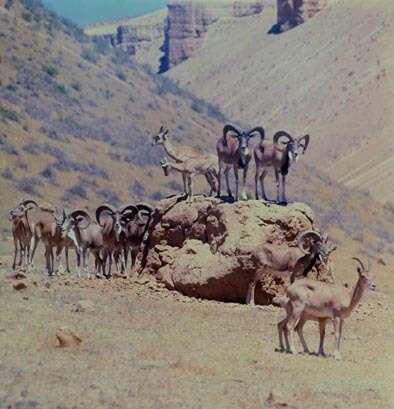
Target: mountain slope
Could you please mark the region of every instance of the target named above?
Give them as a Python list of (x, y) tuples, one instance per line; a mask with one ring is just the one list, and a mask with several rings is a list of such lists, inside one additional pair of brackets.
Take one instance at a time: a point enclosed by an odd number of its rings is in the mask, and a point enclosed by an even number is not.
[[(86, 206), (91, 210), (104, 201), (115, 204), (146, 200), (153, 203), (161, 197), (181, 191), (179, 178), (165, 178), (158, 163), (164, 152), (151, 148), (151, 136), (164, 121), (170, 129), (174, 141), (192, 146), (204, 152), (214, 152), (214, 145), (221, 132), (225, 120), (215, 108), (207, 105), (165, 79), (150, 76), (138, 66), (123, 62), (123, 55), (91, 42), (73, 26), (60, 21), (40, 8), (24, 9), (19, 1), (13, 1), (11, 9), (3, 7), (10, 2), (0, 1), (0, 61), (2, 75), (0, 89), (0, 191), (3, 216), (0, 227), (8, 234), (6, 211), (24, 196), (32, 196), (40, 200), (69, 207)], [(323, 227), (353, 252), (360, 249), (372, 255), (392, 250), (390, 244), (394, 239), (392, 225), (387, 223), (391, 214), (365, 194), (350, 191), (313, 167), (302, 163), (291, 173), (289, 193), (290, 199), (306, 202), (317, 212)], [(274, 195), (272, 179), (268, 180), (270, 196)], [(207, 190), (202, 183), (197, 189)], [(253, 180), (251, 168), (249, 180)]]
[(73, 25), (63, 23), (33, 2), (30, 10), (23, 7), (21, 2), (0, 0), (0, 63), (2, 75), (0, 81), (0, 150), (2, 206), (9, 207), (22, 195), (32, 194), (54, 203), (65, 199), (70, 206), (89, 201), (125, 202), (130, 196), (136, 199), (157, 198), (164, 194), (175, 193), (174, 186), (162, 177), (162, 172), (158, 164), (163, 151), (151, 148), (151, 137), (165, 121), (176, 142), (189, 136), (191, 145), (201, 149), (213, 145), (221, 125), (215, 117), (221, 118), (214, 108), (189, 96), (173, 95), (182, 93), (171, 82), (150, 76), (139, 67), (128, 62), (128, 58), (118, 51), (114, 52), (100, 44), (93, 44)]
[(170, 71), (169, 76), (198, 95), (219, 105), (228, 116), (244, 123), (265, 125), (270, 137), (277, 129), (284, 128), (298, 134), (309, 132), (312, 136), (312, 145), (308, 157), (312, 164), (328, 172), (337, 180), (349, 186), (368, 191), (381, 202), (394, 201), (394, 192), (386, 180), (394, 176), (394, 124), (392, 120), (394, 113), (394, 57), (392, 51), (394, 32), (392, 25), (394, 14), (394, 3), (389, 0), (369, 2), (358, 0), (331, 0), (326, 8), (302, 25), (281, 35), (269, 35), (268, 31), (276, 21), (276, 9), (267, 6), (261, 16), (248, 17), (240, 23), (234, 22), (231, 27), (209, 32), (203, 46), (192, 58)]

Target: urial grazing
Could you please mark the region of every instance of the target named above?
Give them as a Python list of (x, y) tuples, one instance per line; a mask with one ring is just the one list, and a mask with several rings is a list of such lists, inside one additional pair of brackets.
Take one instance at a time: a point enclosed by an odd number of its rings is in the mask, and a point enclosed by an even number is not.
[[(211, 154), (203, 155), (192, 148), (183, 146), (183, 147), (177, 149), (169, 142), (169, 130), (161, 125), (158, 135), (153, 136), (152, 146), (162, 145), (168, 157), (175, 161), (175, 164), (183, 164), (186, 162), (190, 162), (185, 166), (193, 166), (193, 163), (199, 163), (203, 165), (200, 169), (202, 171), (198, 174), (205, 176), (207, 183), (211, 185), (213, 180), (218, 178), (218, 171), (217, 166), (218, 160), (216, 156)], [(180, 172), (182, 176), (183, 186), (185, 195), (188, 195), (189, 188), (188, 183), (189, 183), (186, 172)]]
[[(261, 139), (259, 144), (254, 148), (254, 155), (256, 167), (255, 180), (255, 194), (257, 201), (259, 198), (259, 181), (261, 186), (262, 196), (264, 200), (268, 200), (265, 191), (264, 184), (264, 180), (267, 174), (268, 168), (274, 168), (277, 188), (277, 203), (287, 203), (286, 192), (286, 177), (293, 162), (297, 162), (301, 154), (304, 154), (308, 148), (310, 137), (306, 135), (299, 138), (294, 138), (284, 131), (278, 131), (273, 138), (273, 143), (266, 141), (264, 132), (261, 133)], [(285, 138), (285, 145), (280, 141)]]
[[(12, 267), (15, 271), (16, 267), (29, 269), (30, 250), (31, 246), (32, 232), (29, 225), (27, 215), (28, 210), (34, 207), (38, 207), (38, 203), (33, 200), (29, 199), (20, 202), (14, 209), (10, 210), (10, 215), (9, 219), (12, 224), (12, 232), (14, 244), (14, 258)], [(19, 254), (19, 262), (16, 261)]]
[(235, 201), (238, 201), (239, 197), (239, 177), (238, 173), (239, 169), (243, 169), (243, 178), (241, 198), (245, 200), (247, 199), (245, 188), (249, 164), (250, 163), (251, 155), (249, 148), (249, 139), (253, 137), (258, 133), (265, 132), (260, 126), (249, 131), (242, 131), (231, 125), (226, 125), (223, 130), (223, 135), (218, 141), (216, 146), (219, 166), (219, 175), (218, 198), (221, 194), (221, 187), (222, 175), (224, 172), (227, 188), (227, 193), (229, 197), (233, 197), (230, 187), (229, 176), (230, 169), (233, 169), (235, 178), (236, 189), (235, 194)]
[[(359, 303), (366, 289), (375, 289), (375, 284), (367, 274), (370, 268), (366, 269), (362, 261), (357, 258), (353, 258), (359, 265), (357, 269), (359, 277), (354, 289), (350, 290), (342, 286), (320, 282), (306, 278), (296, 281), (288, 287), (285, 296), (277, 296), (274, 301), (286, 309), (287, 317), (278, 323), (279, 343), (280, 351), (285, 351), (291, 353), (295, 352), (293, 337), (293, 331), (297, 332), (305, 353), (309, 353), (309, 349), (303, 335), (303, 329), (305, 322), (309, 320), (318, 321), (320, 333), (319, 355), (325, 356), (324, 347), (326, 321), (332, 320), (334, 326), (336, 342), (336, 349), (334, 355), (336, 359), (341, 359), (340, 348), (344, 321), (352, 312)], [(282, 339), (285, 338), (286, 348)]]
[(212, 173), (207, 171), (213, 166), (213, 161), (209, 161), (205, 159), (189, 159), (180, 164), (176, 163), (171, 163), (165, 158), (160, 161), (165, 176), (168, 176), (171, 171), (174, 171), (182, 174), (184, 179), (186, 180), (186, 193), (188, 201), (191, 202), (193, 195), (193, 180), (195, 176), (200, 175), (204, 175), (207, 181), (210, 186), (210, 191), (209, 196), (211, 196), (217, 191), (216, 178)]
[(256, 250), (254, 254), (260, 267), (255, 271), (255, 275), (249, 285), (248, 292), (246, 299), (247, 304), (254, 305), (255, 293), (256, 284), (268, 273), (275, 277), (289, 277), (291, 284), (297, 278), (307, 276), (314, 266), (320, 263), (327, 264), (330, 255), (337, 247), (329, 244), (327, 235), (321, 235), (315, 231), (309, 230), (300, 234), (297, 240), (297, 247), (280, 246), (275, 244), (266, 244)]
[[(104, 204), (96, 209), (96, 219), (98, 224), (102, 227), (103, 241), (102, 255), (103, 257), (103, 273), (106, 278), (111, 278), (112, 262), (115, 256), (115, 261), (119, 261), (118, 258), (122, 253), (124, 246), (124, 237), (125, 220), (124, 216), (129, 213), (138, 213), (136, 206), (130, 204), (120, 209), (116, 209), (110, 205)], [(122, 265), (120, 269), (118, 263), (116, 263), (117, 271), (118, 273), (125, 270), (124, 264), (122, 259)], [(108, 262), (108, 268), (107, 265), (107, 260)]]

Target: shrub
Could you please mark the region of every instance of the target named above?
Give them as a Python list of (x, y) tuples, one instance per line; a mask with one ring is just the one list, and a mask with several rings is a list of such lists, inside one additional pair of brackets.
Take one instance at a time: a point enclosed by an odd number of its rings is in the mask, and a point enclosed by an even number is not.
[(38, 195), (36, 188), (38, 186), (42, 186), (42, 182), (40, 182), (37, 178), (33, 177), (23, 177), (17, 181), (16, 186), (17, 190), (31, 195)]
[(54, 89), (59, 93), (64, 95), (67, 94), (67, 90), (65, 85), (63, 84), (55, 84), (55, 85)]
[(69, 196), (69, 195), (83, 199), (87, 199), (87, 192), (83, 184), (78, 183), (66, 190), (65, 195)]
[(139, 198), (145, 196), (145, 189), (143, 185), (140, 182), (136, 181), (134, 183), (129, 186), (128, 191), (130, 194), (135, 196)]
[(97, 36), (94, 36), (92, 40), (94, 44), (95, 48), (95, 51), (103, 55), (105, 55), (109, 53), (111, 49), (108, 41), (101, 37)]
[(16, 112), (8, 109), (3, 106), (0, 106), (0, 119), (5, 120), (10, 120), (16, 122), (20, 121)]
[(199, 113), (203, 113), (204, 111), (204, 102), (202, 100), (195, 98), (192, 102), (191, 108), (196, 112)]
[(113, 54), (111, 60), (114, 64), (118, 66), (121, 65), (131, 65), (131, 59), (129, 54), (128, 54), (123, 50), (119, 48), (114, 48), (113, 50), (112, 48)]
[(106, 202), (114, 205), (117, 206), (120, 204), (120, 199), (118, 195), (109, 188), (105, 188), (97, 190), (97, 195), (99, 196)]
[(52, 184), (55, 184), (56, 182), (56, 171), (53, 166), (54, 165), (49, 165), (39, 174), (45, 179)]
[(162, 193), (159, 191), (155, 191), (157, 192), (153, 192), (150, 196), (151, 199), (157, 201), (161, 200), (163, 197)]
[(18, 155), (18, 152), (14, 145), (13, 145), (9, 142), (8, 141), (5, 136), (0, 136), (0, 142), (1, 150), (6, 153), (10, 155)]
[(87, 61), (88, 61), (95, 64), (98, 62), (98, 57), (96, 53), (92, 50), (88, 48), (84, 48), (81, 53), (81, 57)]
[(7, 90), (13, 92), (17, 91), (17, 86), (13, 84), (8, 84), (6, 87)]
[(7, 168), (2, 171), (1, 175), (4, 179), (13, 180), (14, 178), (14, 176), (11, 169), (9, 168)]
[(116, 73), (117, 78), (123, 81), (126, 81), (127, 79), (126, 75), (125, 74), (122, 70), (118, 69)]
[(55, 67), (51, 65), (44, 65), (43, 68), (44, 72), (48, 74), (50, 77), (54, 77), (58, 75), (59, 73), (56, 67)]
[(80, 82), (73, 82), (71, 85), (71, 86), (74, 90), (79, 92), (79, 90), (80, 92), (82, 88)]

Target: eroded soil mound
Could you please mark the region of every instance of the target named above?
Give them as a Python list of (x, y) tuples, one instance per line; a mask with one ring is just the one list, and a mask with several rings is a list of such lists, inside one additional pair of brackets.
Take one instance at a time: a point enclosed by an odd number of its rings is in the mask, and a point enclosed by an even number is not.
[[(240, 202), (232, 204), (224, 203), (219, 200), (210, 198), (198, 198), (191, 204), (180, 202), (171, 206), (170, 202), (162, 202), (162, 211), (157, 215), (151, 228), (146, 259), (145, 271), (153, 275), (170, 289), (176, 290), (188, 296), (232, 302), (245, 302), (248, 286), (252, 276), (259, 267), (259, 262), (254, 255), (257, 249), (266, 243), (295, 247), (299, 233), (309, 229), (317, 229), (315, 217), (310, 208), (303, 204), (294, 204), (284, 207), (257, 201)], [(274, 295), (283, 290), (287, 280), (274, 278), (267, 272), (256, 290), (256, 302), (262, 304), (269, 303)], [(326, 271), (315, 271), (311, 274), (325, 280), (330, 273)]]

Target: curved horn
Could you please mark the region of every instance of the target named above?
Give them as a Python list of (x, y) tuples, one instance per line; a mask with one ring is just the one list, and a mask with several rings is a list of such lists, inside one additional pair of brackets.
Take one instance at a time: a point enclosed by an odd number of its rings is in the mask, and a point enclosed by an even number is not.
[(355, 257), (351, 258), (360, 264), (360, 267), (357, 268), (357, 270), (360, 276), (364, 271), (365, 273), (366, 269), (363, 263), (359, 258)]
[(308, 230), (300, 234), (300, 235), (297, 240), (297, 244), (300, 250), (306, 254), (310, 254), (310, 252), (305, 251), (304, 244), (304, 243), (307, 238), (314, 238), (317, 240), (321, 241), (322, 239), (319, 233), (316, 232), (312, 230)]
[[(128, 217), (128, 221), (129, 220), (135, 216), (138, 212), (137, 206), (130, 204), (123, 207), (119, 210), (119, 214), (120, 213), (122, 218)], [(131, 212), (131, 216), (130, 214)]]
[(255, 133), (259, 133), (262, 141), (265, 137), (265, 129), (263, 127), (259, 126), (260, 127), (256, 127), (249, 131), (248, 134), (250, 136)]
[(39, 207), (38, 203), (35, 201), (31, 199), (27, 199), (22, 201), (21, 201), (20, 205), (24, 205), (22, 206), (26, 207), (31, 204), (35, 206), (35, 207)]
[(241, 132), (232, 125), (228, 124), (223, 128), (223, 133), (224, 145), (227, 146), (227, 135), (229, 132), (233, 132), (237, 134), (237, 136), (240, 136), (241, 134)]
[(273, 141), (276, 145), (282, 137), (284, 137), (288, 139), (289, 141), (293, 141), (294, 140), (292, 136), (291, 138), (291, 135), (285, 131), (280, 131), (275, 134), (275, 136), (274, 134)]
[(141, 203), (136, 206), (138, 210), (138, 212), (145, 211), (151, 214), (152, 213), (153, 213), (155, 209), (151, 206), (145, 203)]
[(308, 147), (310, 141), (310, 137), (307, 133), (307, 135), (302, 136), (304, 137), (299, 138), (299, 142), (300, 144), (303, 139), (305, 142), (303, 148), (303, 153), (305, 153)]
[(103, 204), (96, 209), (96, 218), (97, 222), (101, 227), (102, 225), (100, 219), (102, 212), (107, 211), (111, 216), (116, 213), (116, 211), (112, 206), (107, 204)]
[[(78, 225), (80, 229), (86, 229), (91, 223), (91, 217), (85, 210), (81, 209), (75, 209), (70, 215), (70, 216), (78, 221)], [(84, 219), (84, 221), (86, 222), (82, 223)]]

